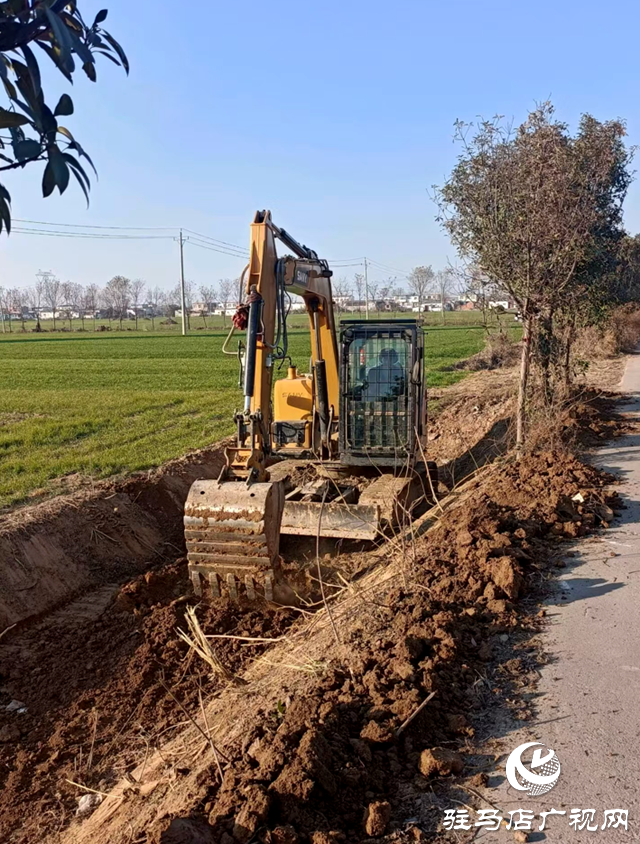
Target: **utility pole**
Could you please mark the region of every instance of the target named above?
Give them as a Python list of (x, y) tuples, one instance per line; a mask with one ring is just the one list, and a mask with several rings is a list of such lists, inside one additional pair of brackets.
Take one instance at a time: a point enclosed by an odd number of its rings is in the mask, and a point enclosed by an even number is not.
[(186, 306), (185, 287), (184, 264), (184, 251), (183, 247), (184, 245), (183, 232), (180, 228), (179, 242), (180, 250), (180, 276), (181, 298), (182, 330), (182, 335), (186, 337), (187, 331), (187, 323)]
[(368, 276), (368, 266), (367, 259), (368, 258), (364, 257), (364, 264), (365, 286), (365, 305), (366, 319), (369, 320), (369, 299)]

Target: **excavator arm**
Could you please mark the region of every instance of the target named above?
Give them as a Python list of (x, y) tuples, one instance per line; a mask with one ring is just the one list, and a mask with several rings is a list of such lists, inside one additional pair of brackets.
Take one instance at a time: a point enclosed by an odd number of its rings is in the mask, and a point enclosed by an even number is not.
[[(284, 504), (284, 491), (282, 482), (270, 482), (267, 461), (272, 452), (272, 393), (274, 364), (287, 358), (287, 294), (297, 294), (303, 298), (309, 318), (314, 376), (315, 408), (318, 417), (322, 450), (328, 457), (337, 452), (337, 426), (340, 396), (338, 355), (329, 266), (312, 251), (273, 223), (269, 211), (257, 212), (251, 227), (250, 261), (245, 276), (245, 301), (234, 319), (235, 326), (246, 329), (243, 383), (243, 408), (234, 415), (237, 430), (236, 443), (227, 450), (226, 466), (217, 481), (196, 481), (191, 488), (185, 507), (184, 521), (190, 572), (196, 594), (202, 594), (202, 579), (208, 580), (213, 596), (221, 594), (222, 582), (233, 599), (241, 586), (251, 600), (259, 593), (271, 601), (277, 572), (280, 525)], [(294, 255), (277, 258), (276, 239), (280, 240)]]
[[(268, 480), (266, 462), (271, 450), (273, 370), (276, 362), (287, 357), (286, 301), (288, 293), (302, 296), (309, 317), (315, 394), (315, 406), (319, 421), (322, 448), (326, 456), (331, 455), (336, 444), (332, 443), (331, 435), (337, 424), (339, 405), (339, 364), (329, 265), (313, 251), (297, 242), (290, 234), (272, 223), (270, 211), (257, 212), (251, 227), (250, 260), (245, 282), (246, 350), (243, 384), (244, 400), (243, 410), (236, 414), (237, 444), (228, 451), (227, 477), (246, 478), (248, 482)], [(295, 254), (277, 258), (275, 239), (279, 240)]]

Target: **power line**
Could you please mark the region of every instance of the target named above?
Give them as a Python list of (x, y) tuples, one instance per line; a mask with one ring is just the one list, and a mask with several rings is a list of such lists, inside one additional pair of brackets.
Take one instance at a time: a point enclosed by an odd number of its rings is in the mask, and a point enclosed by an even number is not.
[(387, 272), (393, 272), (397, 273), (406, 278), (410, 275), (406, 271), (398, 269), (399, 268), (389, 266), (382, 263), (369, 258), (368, 260), (380, 268)]
[(22, 234), (38, 236), (78, 239), (121, 240), (171, 240), (176, 239), (170, 235), (116, 235), (98, 234), (75, 232), (61, 232), (42, 229), (33, 229), (21, 227), (14, 227), (11, 234)]
[(212, 251), (232, 257), (241, 259), (246, 261), (248, 256), (223, 250), (223, 249), (209, 245), (205, 245), (190, 238), (185, 240), (185, 243), (207, 251)]
[(201, 234), (192, 230), (185, 228), (184, 231), (196, 236), (206, 241), (211, 241), (217, 244), (221, 244), (228, 247), (241, 251), (246, 254), (249, 255), (249, 250), (244, 247), (239, 246)]
[(222, 250), (229, 253), (238, 255), (239, 257), (248, 258), (249, 254), (248, 250), (246, 251), (214, 242), (210, 240), (203, 240), (200, 238), (192, 235), (185, 238), (185, 241), (198, 245), (202, 245), (214, 250)]
[(108, 226), (81, 224), (70, 224), (28, 220), (16, 218), (12, 218), (14, 222), (23, 223), (34, 225), (41, 225), (54, 227), (95, 229), (141, 231), (142, 230), (156, 230), (154, 231), (167, 230), (178, 231), (178, 227), (154, 227), (142, 226), (138, 227), (124, 226)]

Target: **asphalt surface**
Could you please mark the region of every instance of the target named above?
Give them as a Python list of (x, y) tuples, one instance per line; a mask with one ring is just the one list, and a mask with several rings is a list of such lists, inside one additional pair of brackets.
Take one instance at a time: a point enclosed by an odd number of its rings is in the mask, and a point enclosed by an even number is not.
[[(549, 663), (541, 670), (535, 720), (519, 730), (508, 731), (504, 736), (504, 753), (508, 753), (523, 742), (535, 740), (555, 750), (562, 769), (556, 785), (544, 795), (533, 797), (509, 787), (506, 778), (484, 793), (509, 820), (508, 812), (522, 807), (536, 813), (526, 840), (569, 843), (640, 841), (640, 433), (633, 433), (610, 442), (593, 455), (593, 463), (618, 475), (624, 481), (619, 490), (627, 509), (602, 536), (577, 542), (547, 609), (549, 625), (542, 638)], [(640, 355), (630, 357), (619, 389), (630, 397), (620, 408), (633, 420), (640, 422)], [(607, 809), (628, 809), (628, 831), (603, 826)], [(514, 828), (492, 832), (480, 828), (474, 841), (505, 842), (514, 841)], [(554, 808), (567, 814), (548, 817), (542, 832), (540, 813)], [(594, 816), (580, 814), (580, 822), (571, 824), (573, 810), (595, 810)], [(585, 819), (591, 828), (579, 828)]]

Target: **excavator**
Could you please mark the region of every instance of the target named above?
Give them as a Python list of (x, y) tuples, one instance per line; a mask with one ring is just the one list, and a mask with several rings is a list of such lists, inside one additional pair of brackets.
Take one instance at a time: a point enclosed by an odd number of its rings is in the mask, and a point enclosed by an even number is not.
[[(240, 281), (242, 299), (222, 351), (239, 355), (244, 406), (234, 414), (236, 433), (219, 478), (194, 481), (185, 504), (184, 522), (190, 580), (197, 595), (226, 593), (233, 599), (277, 601), (283, 574), (279, 552), (281, 534), (375, 541), (407, 524), (435, 493), (438, 469), (426, 457), (426, 395), (423, 364), (423, 330), (417, 319), (342, 320), (338, 329), (335, 319), (329, 263), (273, 223), (270, 211), (258, 211), (251, 226), (250, 259)], [(311, 374), (301, 374), (289, 356), (288, 320), (293, 294), (302, 298), (308, 316), (311, 339)], [(228, 350), (235, 331), (246, 333), (236, 352)], [(274, 369), (287, 363), (287, 377), (274, 379)], [(292, 253), (278, 257), (276, 240)]]

